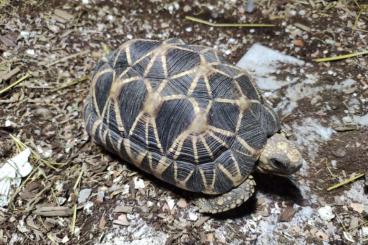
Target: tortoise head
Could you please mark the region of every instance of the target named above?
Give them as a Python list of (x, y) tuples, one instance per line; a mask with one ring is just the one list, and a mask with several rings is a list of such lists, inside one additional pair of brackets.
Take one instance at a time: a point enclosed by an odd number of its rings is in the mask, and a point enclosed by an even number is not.
[(301, 154), (293, 143), (287, 140), (282, 134), (276, 133), (268, 139), (266, 144), (260, 156), (259, 161), (257, 168), (260, 172), (265, 173), (274, 174), (284, 176), (292, 174), (299, 170), (301, 168), (303, 160)]

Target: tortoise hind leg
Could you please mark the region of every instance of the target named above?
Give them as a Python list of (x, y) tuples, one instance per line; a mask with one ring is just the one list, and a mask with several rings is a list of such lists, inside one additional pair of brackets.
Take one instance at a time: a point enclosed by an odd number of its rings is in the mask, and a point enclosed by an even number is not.
[(252, 176), (249, 176), (244, 182), (237, 187), (228, 192), (216, 197), (200, 198), (194, 200), (195, 205), (199, 208), (199, 212), (204, 213), (218, 213), (222, 212), (238, 207), (242, 204), (253, 195), (255, 187), (255, 182)]

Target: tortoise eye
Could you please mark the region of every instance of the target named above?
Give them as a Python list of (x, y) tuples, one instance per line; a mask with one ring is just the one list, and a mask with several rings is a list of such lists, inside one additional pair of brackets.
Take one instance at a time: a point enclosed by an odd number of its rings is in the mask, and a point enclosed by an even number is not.
[(273, 158), (271, 159), (270, 160), (273, 166), (279, 169), (284, 169), (285, 167), (284, 163), (280, 161), (276, 160), (278, 159)]

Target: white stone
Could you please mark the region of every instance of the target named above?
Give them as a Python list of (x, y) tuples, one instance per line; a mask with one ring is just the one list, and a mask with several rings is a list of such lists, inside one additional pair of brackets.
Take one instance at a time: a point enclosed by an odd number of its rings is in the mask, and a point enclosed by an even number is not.
[(87, 189), (83, 189), (79, 192), (78, 199), (78, 203), (80, 204), (85, 203), (88, 199), (92, 191), (92, 189), (88, 188)]
[(28, 39), (30, 35), (31, 34), (27, 31), (21, 31), (20, 34), (20, 36), (24, 38), (24, 39)]
[(323, 220), (328, 221), (332, 220), (335, 216), (333, 213), (332, 207), (327, 205), (326, 206), (319, 208), (318, 211), (319, 215)]
[(198, 215), (197, 214), (193, 212), (189, 212), (188, 217), (189, 220), (192, 221), (196, 221), (198, 219)]
[(365, 226), (361, 228), (361, 231), (362, 237), (368, 237), (368, 226)]
[(186, 28), (185, 29), (186, 32), (191, 32), (192, 31), (192, 27), (188, 27)]
[(144, 181), (143, 180), (138, 178), (139, 177), (134, 177), (133, 180), (135, 189), (141, 189), (145, 187)]
[(31, 56), (35, 56), (35, 52), (34, 49), (27, 49), (26, 52), (27, 55)]

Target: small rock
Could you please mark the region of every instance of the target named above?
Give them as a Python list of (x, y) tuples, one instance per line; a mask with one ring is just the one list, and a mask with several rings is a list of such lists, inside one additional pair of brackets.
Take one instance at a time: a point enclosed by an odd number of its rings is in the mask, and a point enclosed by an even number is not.
[(185, 208), (189, 205), (188, 204), (185, 199), (182, 198), (177, 202), (177, 206), (181, 208)]
[(192, 10), (191, 9), (190, 5), (185, 5), (183, 9), (184, 12), (188, 12)]
[(214, 234), (212, 233), (208, 233), (207, 236), (206, 242), (210, 243), (211, 245), (214, 241)]
[(188, 220), (193, 221), (199, 220), (198, 219), (198, 215), (197, 214), (193, 212), (189, 212), (188, 216)]
[(364, 237), (368, 237), (368, 226), (365, 226), (361, 228), (361, 231), (362, 237), (366, 238)]
[(319, 216), (323, 219), (323, 220), (328, 221), (332, 220), (335, 216), (333, 213), (332, 207), (330, 206), (325, 206), (318, 209)]
[(17, 127), (16, 123), (12, 122), (12, 121), (7, 119), (5, 122), (5, 127), (7, 128), (11, 128), (9, 127), (13, 128)]
[(65, 244), (69, 242), (69, 239), (67, 235), (65, 235), (61, 241), (61, 243)]
[(86, 189), (82, 189), (79, 193), (78, 198), (78, 204), (80, 204), (85, 203), (88, 199), (92, 191), (92, 189), (88, 189), (90, 188)]
[(113, 225), (114, 224), (125, 226), (129, 226), (130, 224), (130, 223), (127, 219), (127, 218), (126, 214), (123, 214), (119, 216), (118, 219), (113, 221)]
[(295, 46), (299, 47), (303, 47), (304, 45), (304, 41), (301, 39), (295, 39), (293, 43)]
[(48, 109), (43, 107), (39, 107), (37, 108), (33, 111), (33, 115), (40, 117), (42, 117), (44, 119), (49, 119), (53, 117), (52, 112)]
[(91, 214), (92, 212), (92, 208), (94, 204), (93, 202), (89, 201), (87, 202), (86, 202), (83, 208), (83, 211), (87, 214)]
[(27, 49), (26, 52), (27, 55), (31, 56), (35, 56), (35, 51), (32, 49)]
[(146, 186), (145, 185), (143, 180), (136, 177), (133, 178), (134, 184), (134, 188), (137, 189), (142, 189)]
[(346, 155), (346, 150), (343, 148), (339, 148), (335, 151), (333, 151), (333, 155), (337, 157), (342, 158)]
[(25, 39), (28, 39), (30, 35), (31, 34), (27, 31), (21, 31), (20, 34), (21, 37)]
[(247, 13), (251, 13), (254, 12), (255, 8), (255, 5), (254, 0), (247, 0), (246, 5), (246, 11)]
[(185, 31), (188, 32), (192, 32), (192, 27), (189, 27), (185, 28)]

